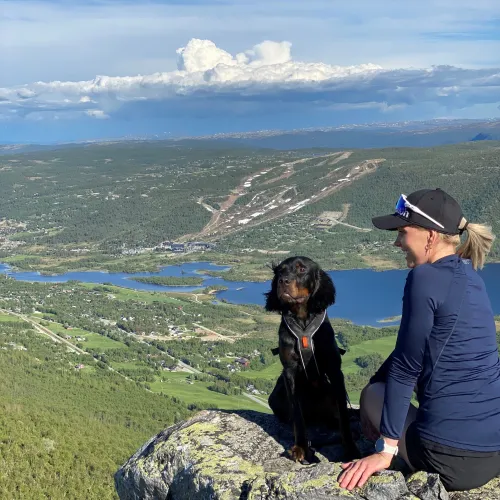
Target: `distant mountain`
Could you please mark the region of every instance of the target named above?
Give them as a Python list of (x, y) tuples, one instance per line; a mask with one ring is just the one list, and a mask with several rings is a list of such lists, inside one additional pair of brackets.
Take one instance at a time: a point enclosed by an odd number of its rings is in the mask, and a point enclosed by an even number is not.
[(500, 120), (432, 120), (421, 122), (400, 122), (388, 124), (379, 123), (316, 129), (307, 129), (288, 131), (262, 131), (246, 133), (220, 134), (198, 138), (205, 140), (210, 139), (214, 140), (229, 141), (247, 146), (287, 150), (318, 147), (323, 148), (351, 148), (355, 149), (366, 148), (407, 147), (429, 147), (481, 140), (500, 140)]
[(490, 134), (480, 133), (475, 136), (475, 137), (470, 140), (473, 141), (477, 141), (490, 140), (494, 140), (494, 137)]
[(0, 155), (10, 155), (26, 153), (34, 152), (39, 151), (48, 151), (58, 149), (66, 148), (75, 146), (75, 144), (55, 144), (51, 145), (29, 144), (0, 144)]
[(108, 139), (46, 145), (26, 144), (0, 144), (0, 155), (21, 153), (91, 145), (125, 143), (136, 144), (140, 142), (173, 143), (196, 148), (218, 149), (223, 148), (260, 148), (286, 150), (318, 148), (343, 148), (356, 149), (398, 147), (429, 147), (483, 140), (500, 140), (500, 119), (479, 120), (451, 119), (437, 119), (417, 122), (408, 121), (391, 123), (377, 123), (318, 128), (288, 130), (266, 130), (247, 132), (223, 133), (203, 136), (183, 137), (164, 139), (162, 135), (148, 136), (128, 136), (116, 139)]

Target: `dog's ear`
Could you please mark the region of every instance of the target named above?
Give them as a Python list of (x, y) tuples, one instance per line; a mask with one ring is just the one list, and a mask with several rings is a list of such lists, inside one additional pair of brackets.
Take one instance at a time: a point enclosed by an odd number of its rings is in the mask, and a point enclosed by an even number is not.
[(309, 310), (313, 309), (317, 312), (325, 310), (330, 306), (334, 304), (336, 299), (336, 290), (333, 281), (327, 273), (320, 269), (319, 269), (315, 275), (316, 280), (314, 292), (309, 300)]
[(274, 274), (271, 284), (271, 290), (265, 293), (266, 298), (265, 309), (270, 312), (274, 311), (281, 312), (282, 310), (282, 306), (278, 298), (277, 290), (278, 278), (276, 272), (279, 264), (274, 262), (267, 266), (273, 270)]

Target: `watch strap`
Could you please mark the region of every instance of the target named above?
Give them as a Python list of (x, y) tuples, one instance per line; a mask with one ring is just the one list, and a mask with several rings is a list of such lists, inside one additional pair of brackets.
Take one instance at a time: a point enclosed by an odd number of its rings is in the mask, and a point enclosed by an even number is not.
[(382, 437), (377, 440), (375, 447), (377, 452), (380, 453), (382, 452), (390, 454), (395, 456), (398, 454), (399, 448), (396, 446), (392, 446), (386, 443), (384, 439)]

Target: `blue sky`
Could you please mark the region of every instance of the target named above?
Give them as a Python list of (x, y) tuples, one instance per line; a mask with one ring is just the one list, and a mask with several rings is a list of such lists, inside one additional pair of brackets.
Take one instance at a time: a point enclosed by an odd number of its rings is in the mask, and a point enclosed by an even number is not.
[(0, 142), (55, 142), (156, 134), (172, 136), (278, 128), (319, 127), (378, 121), (414, 120), (443, 117), (488, 118), (500, 116), (500, 2), (496, 0), (353, 0), (347, 3), (334, 0), (210, 0), (138, 2), (123, 0), (85, 2), (76, 0), (3, 0), (0, 15)]

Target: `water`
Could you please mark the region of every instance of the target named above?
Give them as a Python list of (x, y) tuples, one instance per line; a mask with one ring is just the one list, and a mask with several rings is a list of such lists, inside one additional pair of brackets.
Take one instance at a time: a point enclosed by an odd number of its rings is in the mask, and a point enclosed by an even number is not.
[[(265, 301), (264, 293), (270, 289), (270, 282), (239, 282), (227, 281), (222, 278), (206, 276), (198, 272), (205, 270), (223, 271), (229, 268), (206, 262), (197, 262), (165, 267), (155, 273), (110, 273), (98, 271), (71, 272), (54, 276), (44, 276), (36, 272), (13, 272), (7, 264), (0, 264), (0, 271), (18, 280), (37, 282), (66, 282), (70, 280), (100, 284), (106, 283), (137, 290), (157, 291), (195, 292), (206, 286), (214, 285), (227, 287), (227, 290), (217, 292), (217, 299), (239, 304), (254, 304), (263, 305)], [(369, 269), (336, 271), (329, 272), (337, 289), (337, 303), (328, 309), (328, 316), (347, 319), (357, 324), (379, 326), (398, 323), (379, 323), (384, 319), (400, 315), (403, 290), (408, 270), (397, 270), (378, 272)], [(485, 282), (495, 314), (500, 314), (500, 264), (489, 264), (480, 272)], [(148, 276), (203, 277), (203, 286), (164, 286), (138, 282), (130, 278)]]

